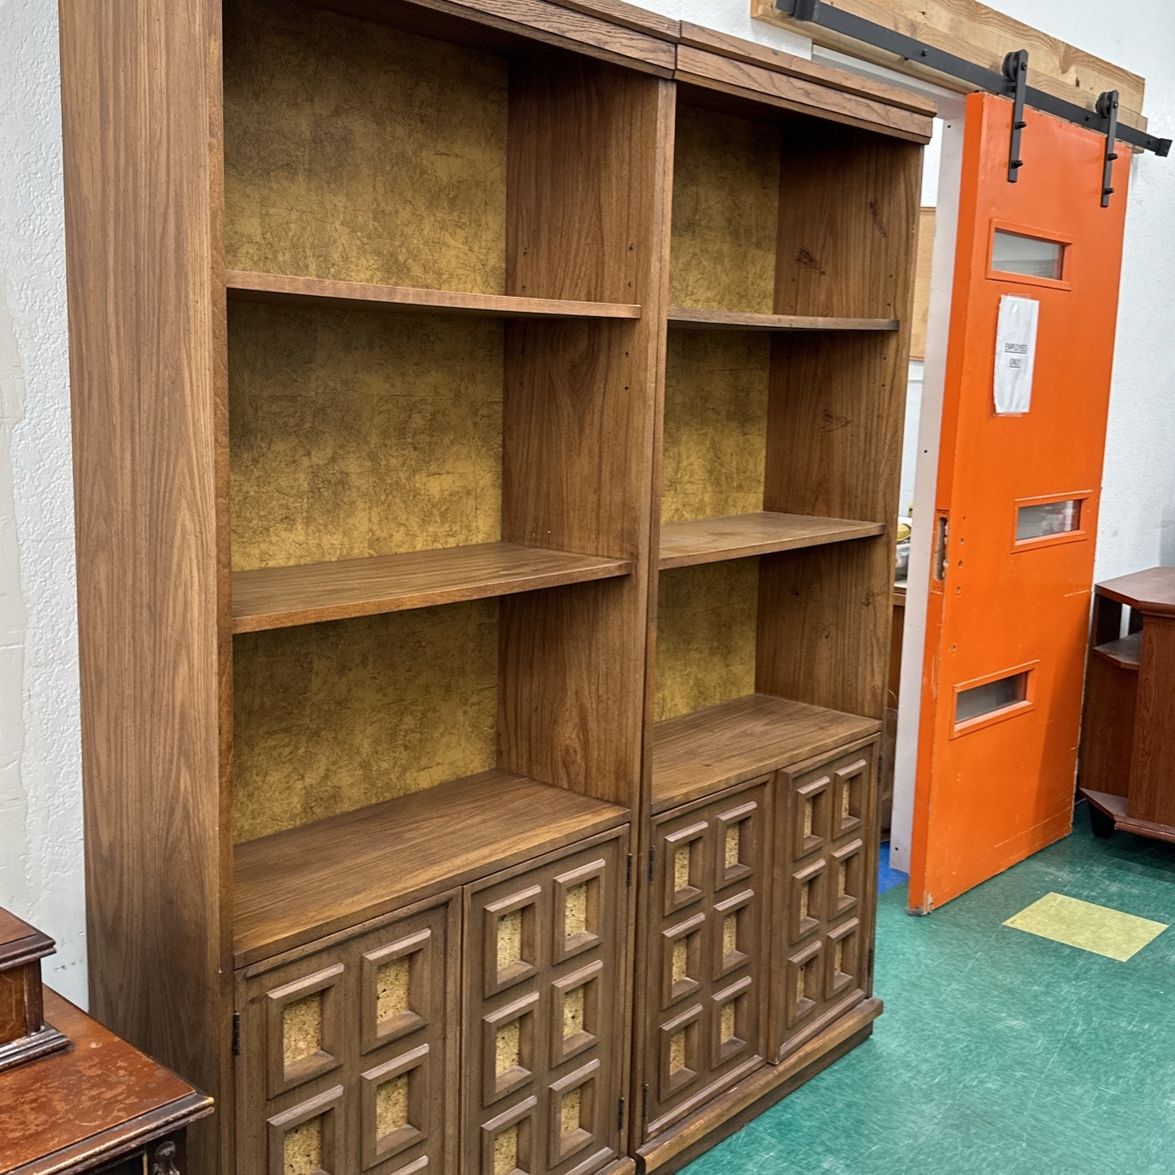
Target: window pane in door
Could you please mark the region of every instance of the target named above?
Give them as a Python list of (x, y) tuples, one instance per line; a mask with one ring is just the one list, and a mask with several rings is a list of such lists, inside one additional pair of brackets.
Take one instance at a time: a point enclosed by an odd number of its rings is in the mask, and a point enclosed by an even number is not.
[(998, 680), (960, 691), (957, 696), (955, 721), (957, 725), (992, 714), (1025, 701), (1027, 697), (1028, 672), (1021, 672)]
[(991, 269), (1003, 272), (1020, 274), (1059, 281), (1063, 276), (1065, 246), (1061, 243), (1009, 232), (1004, 230), (995, 230), (993, 241)]
[(1016, 542), (1022, 542), (1054, 536), (1079, 530), (1081, 525), (1081, 499), (1076, 499), (1018, 507), (1017, 513)]

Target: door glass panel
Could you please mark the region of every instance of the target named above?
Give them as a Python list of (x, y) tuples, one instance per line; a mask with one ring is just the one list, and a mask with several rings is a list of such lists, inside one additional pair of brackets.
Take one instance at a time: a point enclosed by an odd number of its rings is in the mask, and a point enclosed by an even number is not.
[(1018, 704), (1026, 700), (1028, 672), (1021, 672), (986, 684), (960, 691), (957, 696), (955, 721), (957, 725), (985, 716)]
[(1016, 542), (1024, 542), (1080, 530), (1082, 500), (1076, 499), (1018, 507), (1017, 513)]
[(1061, 281), (1064, 265), (1065, 245), (1058, 242), (1046, 240), (996, 229), (993, 240), (991, 265), (993, 270)]

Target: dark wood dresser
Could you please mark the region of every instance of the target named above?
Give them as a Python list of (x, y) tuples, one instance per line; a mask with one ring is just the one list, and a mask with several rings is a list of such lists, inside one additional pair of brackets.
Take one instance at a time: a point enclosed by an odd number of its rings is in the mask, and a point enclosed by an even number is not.
[(66, 1000), (45, 987), (43, 994), (44, 1019), (70, 1041), (66, 1047), (0, 1071), (0, 1172), (4, 1175), (73, 1175), (84, 1171), (115, 1175), (187, 1175), (185, 1137), (188, 1124), (213, 1112), (211, 1099), (110, 1032)]

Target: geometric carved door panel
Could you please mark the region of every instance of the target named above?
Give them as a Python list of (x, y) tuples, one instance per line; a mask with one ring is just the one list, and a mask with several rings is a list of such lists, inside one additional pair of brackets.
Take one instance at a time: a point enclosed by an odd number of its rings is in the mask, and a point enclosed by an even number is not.
[(462, 1147), (467, 1175), (586, 1175), (615, 1161), (619, 1146), (626, 960), (627, 894), (627, 828), (566, 849), (557, 856), (499, 873), (465, 888), (463, 1097), (465, 1106)]
[(769, 857), (772, 795), (769, 776), (702, 801), (675, 809), (654, 820), (643, 1021), (646, 1033), (641, 1139), (647, 1140), (689, 1114), (720, 1091), (763, 1064), (763, 1027), (766, 975), (765, 939), (770, 891)]
[(770, 1003), (769, 1056), (773, 1063), (780, 1061), (867, 995), (871, 985), (869, 972), (875, 880), (876, 740), (777, 773), (776, 797), (775, 896), (772, 933), (773, 950), (785, 953), (776, 963)]
[(460, 906), (457, 892), (333, 936), (242, 972), (237, 980), (241, 1031), (238, 1065), (237, 1171), (260, 1175), (353, 1175), (405, 1175), (409, 1172), (455, 1170), (457, 1115), (448, 1107), (457, 1072), (457, 986)]

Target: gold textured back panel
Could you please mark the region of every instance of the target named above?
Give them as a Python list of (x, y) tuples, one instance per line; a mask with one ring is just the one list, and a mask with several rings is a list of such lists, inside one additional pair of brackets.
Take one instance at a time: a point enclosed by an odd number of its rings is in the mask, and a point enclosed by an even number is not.
[(656, 670), (655, 721), (671, 718), (755, 692), (756, 623), (758, 592), (758, 559), (751, 558), (675, 569), (662, 573), (659, 582)]
[(498, 644), (497, 601), (489, 600), (375, 617), (241, 635), (234, 639), (234, 836), (240, 842), (337, 814), (495, 766)]
[(780, 127), (688, 105), (679, 107), (675, 143), (670, 282), (670, 302), (675, 305), (769, 313), (773, 311), (780, 185), (781, 135)]
[(235, 303), (229, 317), (231, 500), (233, 566), (240, 571), (498, 540), (501, 534), (502, 326), (491, 320)]
[(494, 293), (504, 290), (508, 70), (505, 62), (495, 56), (332, 13), (270, 0), (231, 0), (225, 6), (225, 248), (228, 267), (325, 278)]
[(687, 330), (670, 332), (667, 355), (661, 499), (662, 522), (761, 511), (763, 506), (771, 343), (768, 335), (742, 332)]

